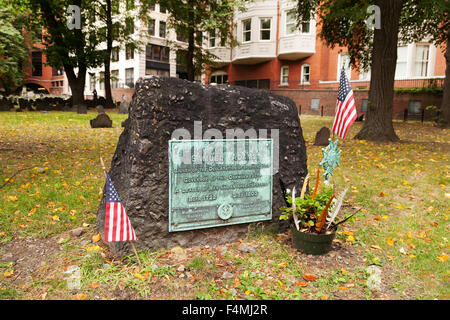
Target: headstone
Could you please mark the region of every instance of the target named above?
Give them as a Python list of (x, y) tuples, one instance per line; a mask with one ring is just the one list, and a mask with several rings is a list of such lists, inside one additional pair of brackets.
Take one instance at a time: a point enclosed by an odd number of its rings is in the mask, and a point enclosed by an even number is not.
[(13, 107), (13, 103), (8, 99), (4, 97), (0, 98), (0, 111), (10, 111)]
[[(176, 246), (215, 245), (235, 241), (245, 236), (248, 232), (248, 223), (190, 230), (169, 232), (169, 197), (178, 191), (170, 189), (169, 142), (176, 129), (191, 135), (191, 139), (207, 140), (221, 136), (225, 140), (227, 133), (239, 133), (240, 128), (245, 139), (254, 131), (258, 139), (273, 139), (273, 156), (272, 163), (277, 172), (270, 178), (273, 182), (271, 194), (263, 194), (271, 197), (272, 220), (266, 222), (266, 228), (282, 231), (287, 230), (288, 222), (278, 220), (281, 213), (280, 208), (286, 204), (280, 185), (281, 179), (289, 190), (295, 187), (299, 190), (307, 173), (306, 150), (296, 106), (291, 99), (262, 90), (224, 85), (212, 87), (176, 78), (150, 77), (138, 80), (129, 110), (129, 118), (124, 123), (124, 128), (111, 163), (109, 174), (112, 181), (137, 235), (136, 247), (149, 249), (170, 248)], [(100, 233), (104, 232), (106, 199), (103, 194), (97, 213), (97, 227)], [(131, 252), (128, 242), (111, 242), (110, 249), (114, 255), (121, 255)], [(249, 191), (247, 207), (258, 206), (254, 193)], [(236, 180), (236, 190), (229, 190), (229, 197), (239, 189), (247, 177), (243, 176), (242, 182)], [(191, 193), (195, 202), (199, 190), (184, 188), (187, 193)], [(234, 211), (223, 209), (221, 213), (225, 222), (230, 211), (234, 216)], [(222, 177), (233, 176), (233, 171), (225, 168)], [(201, 179), (203, 175), (201, 169), (191, 177)], [(227, 188), (232, 185), (233, 179), (223, 184)], [(213, 188), (221, 186), (220, 181), (214, 181)], [(262, 168), (255, 168), (254, 173), (259, 175)], [(195, 225), (195, 213), (190, 221)], [(218, 207), (216, 220), (220, 219)], [(199, 203), (203, 204), (206, 200), (202, 198)], [(203, 184), (202, 187), (208, 188), (208, 184)], [(230, 134), (231, 139), (236, 135)]]
[(322, 127), (316, 134), (314, 144), (316, 146), (327, 146), (329, 143), (328, 139), (330, 138), (330, 129), (326, 127)]
[(106, 113), (104, 111), (104, 107), (102, 105), (98, 105), (96, 108), (98, 113), (100, 114), (101, 113)]
[(99, 113), (96, 118), (90, 120), (91, 129), (92, 128), (111, 128), (112, 126), (112, 121), (107, 114), (103, 113)]
[(128, 114), (129, 107), (129, 103), (127, 102), (121, 102), (119, 106), (119, 113), (122, 114)]
[(87, 114), (87, 106), (83, 104), (80, 104), (75, 106), (74, 105), (74, 109), (76, 109), (77, 113), (80, 114)]

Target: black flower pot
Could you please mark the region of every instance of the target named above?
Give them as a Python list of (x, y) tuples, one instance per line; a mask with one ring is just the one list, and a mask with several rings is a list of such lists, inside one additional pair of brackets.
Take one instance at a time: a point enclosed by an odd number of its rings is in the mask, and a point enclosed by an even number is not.
[(296, 225), (291, 225), (291, 232), (292, 236), (293, 244), (295, 248), (303, 253), (308, 254), (319, 255), (324, 254), (330, 251), (331, 249), (332, 242), (335, 237), (336, 233), (336, 229), (333, 229), (331, 232), (323, 234), (317, 234), (298, 231), (295, 226)]

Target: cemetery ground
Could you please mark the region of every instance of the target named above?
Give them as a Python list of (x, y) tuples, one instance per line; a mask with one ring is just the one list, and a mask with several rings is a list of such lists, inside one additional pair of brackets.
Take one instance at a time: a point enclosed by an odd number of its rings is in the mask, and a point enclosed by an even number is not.
[[(174, 248), (155, 252), (140, 250), (141, 269), (132, 255), (119, 259), (112, 257), (95, 228), (97, 210), (105, 180), (99, 161), (99, 155), (109, 164), (122, 129), (120, 124), (127, 116), (107, 111), (113, 121), (113, 129), (91, 129), (88, 122), (97, 114), (78, 115), (72, 112), (39, 112), (0, 113), (0, 299), (449, 299), (448, 239), (450, 131), (436, 128), (430, 123), (395, 121), (395, 128), (402, 143), (376, 143), (351, 139), (362, 125), (356, 122), (351, 128), (347, 140), (338, 142), (342, 149), (341, 166), (335, 169), (334, 182), (338, 192), (349, 186), (343, 212), (349, 214), (361, 208), (354, 219), (340, 227), (331, 252), (322, 256), (312, 256), (299, 253), (292, 248), (289, 233), (275, 234), (266, 230), (261, 223), (250, 224), (248, 236), (235, 243), (213, 247)], [(332, 117), (302, 116), (301, 122), (307, 146), (309, 172), (314, 174), (322, 155), (321, 147), (313, 146), (315, 132), (323, 126), (331, 127)], [(371, 278), (367, 268), (371, 265), (382, 273), (380, 279)], [(67, 269), (78, 270), (72, 276), (72, 288), (68, 288)]]

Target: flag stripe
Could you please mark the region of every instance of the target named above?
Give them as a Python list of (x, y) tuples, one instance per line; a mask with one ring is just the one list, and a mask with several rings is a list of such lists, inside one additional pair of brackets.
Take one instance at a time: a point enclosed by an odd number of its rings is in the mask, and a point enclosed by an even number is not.
[(108, 175), (107, 174), (106, 189), (106, 199), (105, 222), (105, 238), (104, 236), (106, 242), (121, 241), (136, 240), (137, 238), (135, 232), (127, 215), (125, 208), (122, 204), (116, 191)]
[(350, 85), (345, 74), (344, 68), (342, 68), (339, 87), (338, 92), (338, 96), (336, 106), (335, 118), (333, 124), (333, 132), (341, 138), (344, 139), (347, 133), (350, 126), (355, 120), (357, 116), (355, 105), (354, 95)]

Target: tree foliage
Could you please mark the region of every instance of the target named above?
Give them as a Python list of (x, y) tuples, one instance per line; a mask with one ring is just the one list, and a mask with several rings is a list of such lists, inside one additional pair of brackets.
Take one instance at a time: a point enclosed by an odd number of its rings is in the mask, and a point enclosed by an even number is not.
[(205, 65), (214, 65), (214, 61), (217, 57), (203, 46), (204, 37), (210, 32), (215, 32), (217, 38), (220, 38), (223, 45), (233, 45), (235, 42), (232, 31), (233, 27), (233, 15), (236, 10), (242, 10), (245, 2), (237, 0), (214, 0), (210, 1), (196, 0), (142, 0), (141, 15), (147, 14), (152, 6), (158, 3), (167, 9), (169, 14), (168, 21), (168, 26), (176, 31), (178, 36), (187, 40), (187, 47), (178, 46), (174, 43), (170, 43), (173, 48), (182, 54), (187, 67), (188, 79), (193, 81), (195, 75), (199, 75), (204, 69)]

